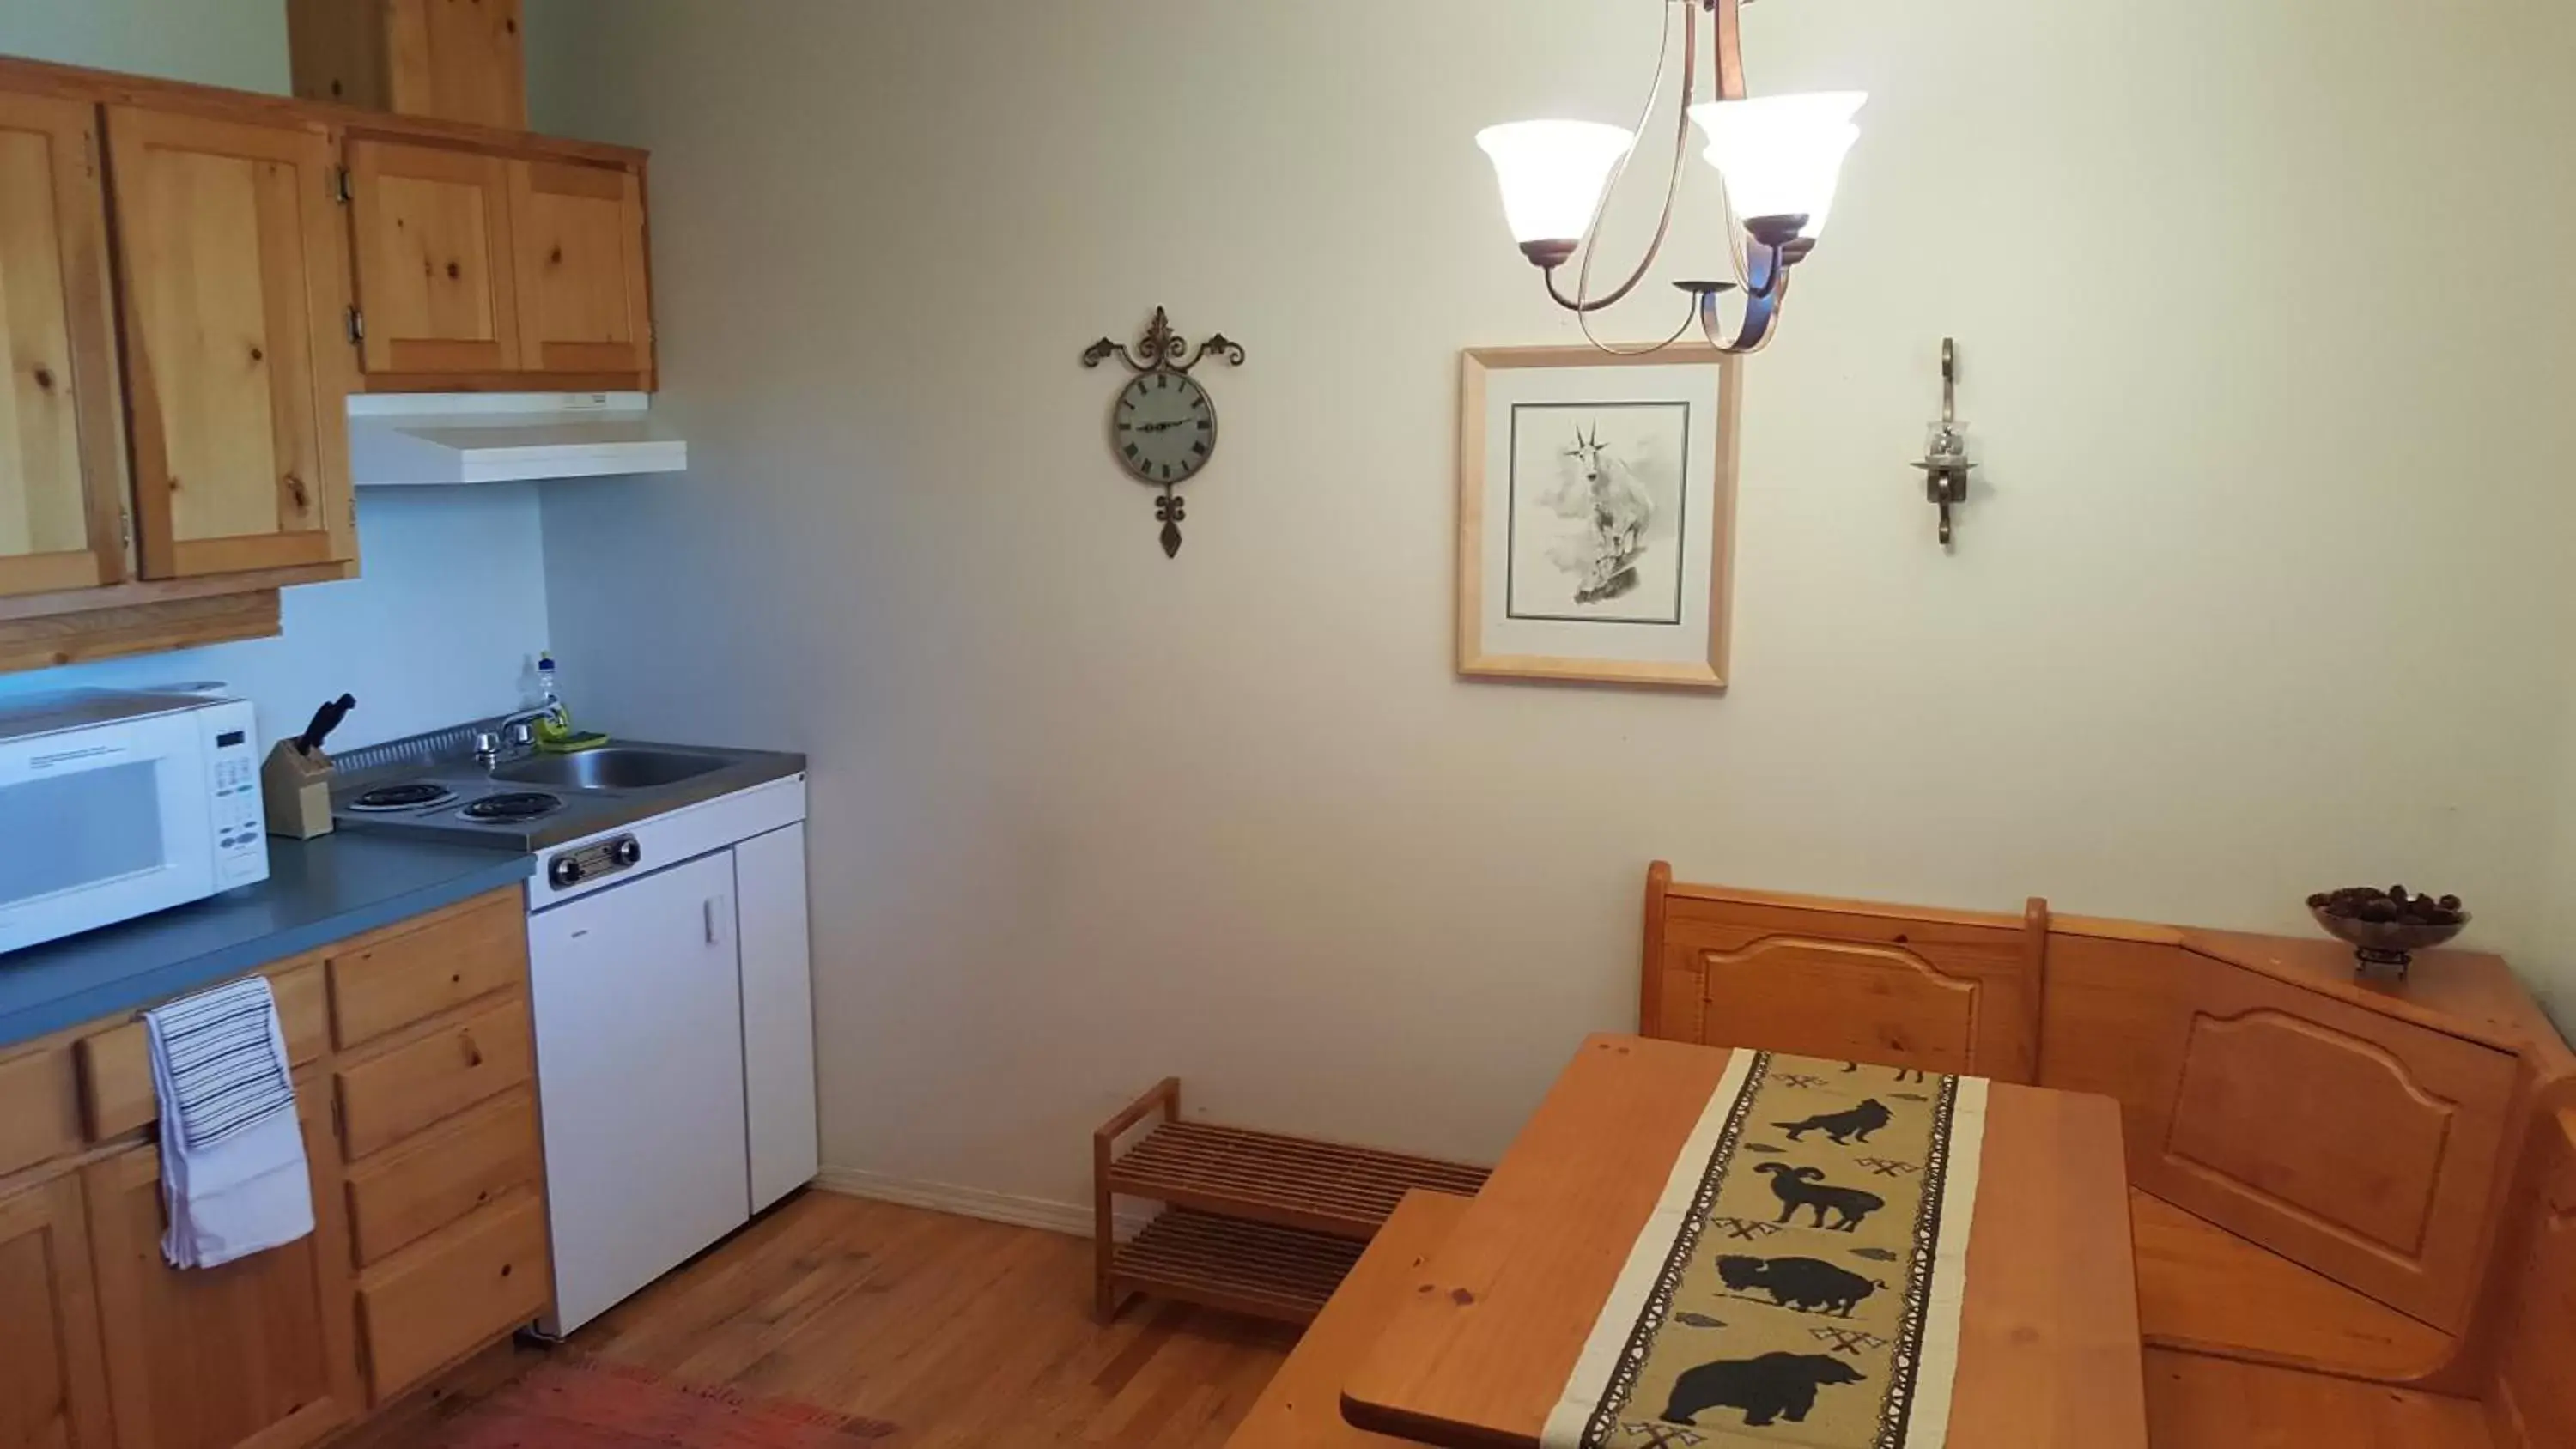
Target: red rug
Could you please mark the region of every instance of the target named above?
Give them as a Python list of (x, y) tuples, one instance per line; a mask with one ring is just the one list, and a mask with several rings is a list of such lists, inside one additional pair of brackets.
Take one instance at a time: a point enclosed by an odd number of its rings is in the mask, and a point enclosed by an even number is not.
[(881, 1440), (897, 1432), (895, 1424), (836, 1414), (807, 1405), (755, 1398), (726, 1389), (681, 1384), (646, 1371), (572, 1358), (558, 1358), (542, 1364), (496, 1392), (455, 1411), (426, 1441), (434, 1449), (851, 1449), (854, 1443)]

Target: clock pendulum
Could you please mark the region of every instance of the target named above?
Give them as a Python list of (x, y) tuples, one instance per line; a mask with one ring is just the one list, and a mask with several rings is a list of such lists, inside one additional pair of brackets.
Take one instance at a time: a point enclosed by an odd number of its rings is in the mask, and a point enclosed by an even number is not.
[(1166, 557), (1176, 556), (1183, 542), (1180, 526), (1187, 514), (1176, 488), (1196, 477), (1212, 458), (1218, 435), (1216, 407), (1205, 388), (1190, 374), (1199, 363), (1214, 355), (1234, 367), (1244, 363), (1245, 348), (1220, 334), (1211, 335), (1194, 350), (1171, 327), (1166, 310), (1159, 307), (1137, 346), (1130, 348), (1104, 337), (1083, 353), (1083, 365), (1090, 369), (1115, 356), (1136, 374), (1115, 398), (1110, 417), (1109, 438), (1115, 460), (1135, 479), (1160, 489), (1156, 512)]

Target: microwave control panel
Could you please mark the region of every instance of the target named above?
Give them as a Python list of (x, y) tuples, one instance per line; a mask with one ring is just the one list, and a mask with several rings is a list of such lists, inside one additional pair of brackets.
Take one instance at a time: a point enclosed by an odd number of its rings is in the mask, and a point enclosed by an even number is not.
[(222, 887), (264, 880), (268, 874), (266, 832), (252, 707), (247, 703), (228, 703), (204, 711), (218, 880)]

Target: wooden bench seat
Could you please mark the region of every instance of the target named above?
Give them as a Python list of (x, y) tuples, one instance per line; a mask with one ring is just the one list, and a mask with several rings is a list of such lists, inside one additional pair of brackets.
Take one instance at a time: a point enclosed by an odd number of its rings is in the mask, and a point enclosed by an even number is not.
[[(2446, 1393), (2157, 1347), (2148, 1349), (2145, 1379), (2153, 1449), (2304, 1449), (2313, 1444), (2345, 1449), (2568, 1449), (2576, 1440), (2576, 1210), (2576, 1108), (2542, 1114), (2533, 1124), (2508, 1215), (2488, 1269), (2471, 1331), (2447, 1363), (2414, 1377)], [(2277, 1280), (2257, 1276), (2231, 1288), (2212, 1282), (2208, 1291), (2241, 1301), (2277, 1286)], [(2148, 1228), (2143, 1242), (2171, 1230), (2170, 1223)], [(2259, 1315), (2259, 1304), (2239, 1303), (2241, 1309)]]
[(2151, 1449), (2455, 1449), (2498, 1449), (2489, 1435), (2484, 1407), (2477, 1401), (2426, 1394), (2386, 1385), (2169, 1350), (2148, 1349), (2145, 1380)]
[(1449, 1235), (1470, 1199), (1419, 1190), (1407, 1193), (1235, 1433), (1226, 1449), (1379, 1449), (1405, 1442), (1353, 1429), (1341, 1416), (1341, 1384), (1368, 1350), (1430, 1252)]
[(2185, 1350), (2387, 1381), (2404, 1381), (2428, 1374), (2450, 1359), (2456, 1349), (2453, 1337), (2135, 1188), (2131, 1195), (2142, 1333), (2150, 1347)]

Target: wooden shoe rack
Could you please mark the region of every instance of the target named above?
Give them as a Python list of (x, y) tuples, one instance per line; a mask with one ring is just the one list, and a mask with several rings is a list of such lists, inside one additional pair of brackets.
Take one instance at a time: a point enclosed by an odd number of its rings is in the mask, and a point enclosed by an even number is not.
[[(1483, 1186), (1488, 1170), (1439, 1160), (1180, 1119), (1180, 1080), (1168, 1077), (1099, 1129), (1094, 1138), (1097, 1313), (1108, 1321), (1132, 1294), (1146, 1293), (1297, 1324), (1311, 1323), (1408, 1190), (1420, 1188), (1471, 1197)], [(1114, 1202), (1121, 1196), (1161, 1202), (1164, 1210), (1128, 1243), (1115, 1241)], [(1159, 1111), (1159, 1122), (1121, 1155), (1120, 1142)]]

